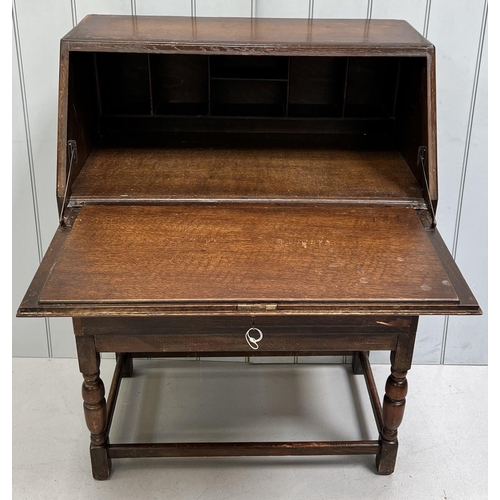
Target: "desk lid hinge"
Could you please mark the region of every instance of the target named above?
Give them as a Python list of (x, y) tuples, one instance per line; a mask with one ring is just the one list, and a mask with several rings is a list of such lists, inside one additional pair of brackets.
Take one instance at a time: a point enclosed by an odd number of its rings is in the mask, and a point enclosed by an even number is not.
[(425, 185), (425, 190), (424, 195), (427, 206), (431, 220), (431, 225), (433, 229), (436, 225), (436, 219), (433, 202), (432, 203), (429, 185), (427, 174), (427, 147), (421, 145), (418, 150), (417, 165), (421, 168)]
[(240, 311), (247, 311), (251, 312), (264, 311), (272, 311), (277, 310), (277, 304), (256, 304), (247, 303), (243, 304), (238, 304), (237, 306), (237, 310)]

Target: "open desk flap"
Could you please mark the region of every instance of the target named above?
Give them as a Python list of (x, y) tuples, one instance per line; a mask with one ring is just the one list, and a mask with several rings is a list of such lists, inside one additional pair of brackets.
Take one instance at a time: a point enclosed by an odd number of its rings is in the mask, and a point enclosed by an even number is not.
[(230, 204), (188, 204), (144, 206), (88, 205), (81, 208), (72, 225), (48, 253), (51, 257), (42, 266), (18, 312), (22, 315), (101, 316), (118, 314), (141, 315), (161, 315), (179, 312), (244, 314), (304, 314), (321, 312), (325, 314), (439, 314), (480, 313), (479, 307), (437, 232), (425, 230), (415, 210), (407, 206), (345, 205), (339, 204), (275, 205), (234, 203)]

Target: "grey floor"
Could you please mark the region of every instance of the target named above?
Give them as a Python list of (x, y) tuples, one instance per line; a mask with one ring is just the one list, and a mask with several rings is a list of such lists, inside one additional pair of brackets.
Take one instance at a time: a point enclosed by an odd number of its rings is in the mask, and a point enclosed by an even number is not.
[[(396, 472), (390, 476), (376, 476), (373, 456), (343, 457), (321, 457), (169, 459), (122, 459), (113, 461), (113, 473), (108, 481), (98, 482), (91, 478), (88, 451), (89, 439), (82, 413), (81, 380), (76, 360), (14, 358), (13, 363), (13, 499), (191, 499), (195, 500), (224, 499), (406, 499), (476, 500), (487, 499), (487, 368), (464, 366), (414, 366), (409, 374), (409, 391), (405, 417), (399, 433), (400, 443)], [(165, 360), (135, 360), (135, 377), (123, 380), (112, 430), (111, 442), (164, 441), (239, 441), (376, 439), (376, 434), (363, 377), (353, 376), (346, 365), (298, 364), (252, 364), (224, 362)], [(383, 387), (390, 369), (385, 365), (374, 365), (373, 369), (379, 388)], [(109, 386), (114, 362), (105, 358), (101, 365), (102, 379)]]

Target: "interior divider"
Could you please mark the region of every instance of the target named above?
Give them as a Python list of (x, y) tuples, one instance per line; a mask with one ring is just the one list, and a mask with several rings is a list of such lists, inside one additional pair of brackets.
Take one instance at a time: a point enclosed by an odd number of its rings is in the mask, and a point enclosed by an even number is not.
[(150, 107), (150, 114), (154, 116), (154, 110), (153, 91), (152, 87), (151, 66), (151, 60), (149, 52), (147, 55), (148, 76), (149, 87)]
[(207, 70), (208, 80), (207, 84), (208, 88), (208, 97), (207, 95), (208, 101), (208, 108), (207, 112), (208, 116), (212, 116), (212, 112), (211, 85), (211, 68), (210, 70), (211, 64), (211, 57), (209, 54), (207, 57)]
[(396, 114), (397, 100), (398, 102), (399, 87), (401, 72), (401, 58), (399, 58), (398, 63), (397, 73), (396, 80), (394, 96), (393, 100), (392, 113), (393, 118)]
[(345, 118), (346, 102), (347, 94), (347, 90), (349, 73), (350, 61), (350, 57), (347, 57), (345, 71), (344, 88), (342, 106), (341, 118)]
[(100, 87), (99, 79), (99, 75), (97, 63), (97, 55), (95, 52), (93, 55), (94, 72), (95, 78), (96, 97), (98, 112), (98, 113), (100, 117), (103, 113), (101, 94)]
[(285, 117), (289, 117), (289, 109), (290, 89), (290, 69), (291, 63), (290, 56), (288, 56), (287, 59), (288, 68), (287, 69), (287, 87), (286, 94), (285, 113)]
[(228, 118), (269, 118), (357, 120), (395, 119), (402, 68), (401, 58), (381, 57), (266, 56), (186, 55), (160, 54), (144, 54), (142, 59), (136, 54), (114, 54), (104, 53), (94, 55), (97, 106), (101, 116), (110, 117), (182, 117), (201, 120), (207, 117)]

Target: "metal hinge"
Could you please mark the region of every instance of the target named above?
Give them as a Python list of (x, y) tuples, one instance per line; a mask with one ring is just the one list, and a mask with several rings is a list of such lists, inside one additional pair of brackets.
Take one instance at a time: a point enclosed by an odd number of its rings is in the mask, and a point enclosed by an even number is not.
[(423, 209), (415, 208), (416, 213), (422, 225), (425, 230), (430, 230), (434, 229), (435, 225), (434, 226), (429, 211), (425, 208)]
[(65, 224), (64, 219), (64, 213), (66, 206), (67, 197), (69, 185), (71, 177), (71, 171), (74, 164), (78, 162), (77, 144), (75, 140), (68, 140), (67, 145), (67, 156), (69, 165), (68, 168), (64, 194), (61, 206), (61, 210), (59, 216), (59, 222), (62, 227)]
[(417, 163), (420, 167), (422, 171), (425, 184), (425, 188), (426, 192), (425, 194), (427, 207), (428, 207), (431, 218), (431, 223), (432, 227), (436, 227), (436, 218), (431, 198), (429, 184), (427, 174), (427, 148), (424, 146), (419, 146), (418, 152)]
[(277, 304), (238, 304), (237, 306), (237, 310), (240, 311), (249, 311), (253, 312), (258, 311), (270, 311), (277, 310)]

